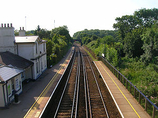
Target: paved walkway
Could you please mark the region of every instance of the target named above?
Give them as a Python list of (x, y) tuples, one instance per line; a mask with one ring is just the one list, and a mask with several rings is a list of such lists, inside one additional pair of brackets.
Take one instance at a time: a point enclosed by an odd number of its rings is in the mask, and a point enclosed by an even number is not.
[(122, 117), (129, 118), (150, 118), (150, 117), (141, 106), (134, 98), (130, 93), (124, 86), (114, 75), (101, 61), (94, 61), (94, 62), (106, 85), (109, 90), (111, 95), (112, 95), (114, 101), (118, 108), (121, 113)]
[(46, 70), (37, 80), (33, 82), (33, 81), (30, 82), (24, 86), (23, 87), (23, 91), (19, 98), (20, 103), (18, 104), (11, 104), (8, 109), (1, 109), (0, 112), (0, 118), (19, 118), (28, 117), (28, 116), (33, 118), (34, 117), (38, 117), (40, 114), (53, 90), (58, 80), (64, 71), (64, 70), (67, 65), (68, 64), (71, 53), (71, 50), (69, 50), (69, 51), (61, 61), (57, 64), (51, 68)]

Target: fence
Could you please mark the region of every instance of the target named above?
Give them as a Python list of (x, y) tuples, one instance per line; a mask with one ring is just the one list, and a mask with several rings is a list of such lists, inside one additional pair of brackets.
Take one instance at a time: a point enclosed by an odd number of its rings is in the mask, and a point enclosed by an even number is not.
[(102, 57), (98, 57), (98, 59), (102, 61), (111, 71), (120, 81), (133, 96), (145, 110), (152, 118), (158, 118), (158, 107), (148, 99), (148, 96), (146, 96), (140, 91), (123, 75), (114, 67), (106, 60)]

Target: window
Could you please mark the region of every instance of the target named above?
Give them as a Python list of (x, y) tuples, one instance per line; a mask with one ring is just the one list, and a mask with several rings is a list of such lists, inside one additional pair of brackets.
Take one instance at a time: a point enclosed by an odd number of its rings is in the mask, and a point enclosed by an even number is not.
[(9, 97), (12, 93), (11, 92), (11, 86), (9, 85), (7, 87), (8, 91), (8, 95)]
[(15, 90), (19, 90), (19, 82), (18, 78), (16, 79), (15, 80)]

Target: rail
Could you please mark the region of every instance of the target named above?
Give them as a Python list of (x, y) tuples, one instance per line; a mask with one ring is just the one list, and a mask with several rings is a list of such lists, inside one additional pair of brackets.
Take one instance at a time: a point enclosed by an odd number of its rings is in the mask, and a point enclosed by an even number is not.
[[(71, 118), (73, 118), (74, 112), (74, 108), (75, 110), (75, 117), (77, 115), (76, 108), (78, 107), (74, 104), (78, 102), (77, 100), (78, 88), (78, 87), (79, 73), (80, 75), (79, 71), (80, 72), (79, 68), (80, 70), (80, 65), (79, 60), (80, 62), (79, 53), (78, 51), (77, 55), (78, 59), (77, 62), (78, 60), (77, 69), (76, 80), (75, 78), (76, 82), (75, 80), (74, 94), (73, 101), (71, 108), (72, 106), (71, 113)], [(68, 76), (67, 79), (66, 83), (61, 96), (60, 100), (58, 104), (58, 106), (55, 113), (54, 118), (56, 118), (58, 114), (60, 107), (64, 98), (65, 93), (66, 95), (66, 90), (68, 86), (68, 81), (69, 83), (71, 73), (73, 66), (71, 68)], [(74, 59), (75, 60), (74, 58), (72, 66), (74, 63), (75, 63)], [(76, 56), (76, 51), (75, 54)]]
[(151, 117), (152, 115), (152, 118), (158, 118), (158, 107), (148, 99), (148, 97), (146, 96), (135, 86), (123, 75), (113, 66), (105, 59), (102, 57), (98, 57), (98, 59), (102, 61), (111, 71), (119, 80), (126, 88), (133, 96), (145, 110)]
[(104, 108), (107, 118), (109, 118), (109, 114), (107, 110), (107, 108), (102, 95), (99, 85), (93, 70), (92, 66), (88, 57), (87, 58), (88, 61), (93, 74), (97, 87), (101, 98)]
[[(86, 113), (86, 118), (88, 118), (89, 117), (88, 110), (88, 100), (87, 89), (88, 89), (86, 85), (86, 83), (87, 75), (84, 61), (83, 54), (81, 52), (81, 56), (83, 69), (84, 83), (85, 99)], [(91, 118), (93, 116), (90, 117)], [(90, 112), (90, 114), (91, 114), (91, 113)]]
[(68, 75), (66, 74), (69, 73), (70, 70), (72, 66), (75, 55), (73, 50), (72, 53), (72, 55), (68, 64), (68, 65), (65, 70), (64, 73), (60, 78), (60, 79), (57, 84), (50, 97), (48, 101), (47, 102), (47, 103), (42, 111), (42, 112), (39, 117), (39, 118), (43, 118), (47, 117), (48, 111), (48, 109), (51, 109), (51, 104), (54, 103), (54, 102), (56, 98), (53, 96), (56, 96), (57, 95), (59, 90), (61, 86), (62, 81), (64, 81), (66, 80), (62, 78), (67, 78)]
[[(78, 63), (76, 77), (75, 87), (74, 94), (73, 102), (72, 111), (71, 118), (73, 118), (73, 114), (75, 117), (76, 118), (77, 117), (78, 105), (78, 100), (79, 90), (79, 86), (80, 78), (79, 80), (80, 76), (80, 50), (78, 53)], [(74, 113), (74, 111), (75, 112), (75, 116)], [(75, 111), (74, 110), (75, 107)], [(75, 103), (76, 103), (76, 104), (75, 105)]]

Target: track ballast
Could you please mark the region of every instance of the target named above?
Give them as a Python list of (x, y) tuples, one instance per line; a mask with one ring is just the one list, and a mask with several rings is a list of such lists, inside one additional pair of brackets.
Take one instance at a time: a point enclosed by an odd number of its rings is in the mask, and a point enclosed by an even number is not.
[(68, 76), (62, 76), (65, 77), (61, 79), (63, 79), (59, 85), (61, 86), (56, 90), (57, 92), (53, 96), (46, 108), (41, 117), (43, 118), (47, 117), (52, 118), (57, 118), (61, 117), (66, 118), (93, 118), (91, 117), (98, 118), (113, 118), (121, 118), (121, 116), (106, 87), (103, 81), (93, 63), (93, 62), (86, 52), (85, 52), (83, 48), (76, 44), (75, 48), (74, 57), (72, 61), (72, 65), (69, 69), (66, 74)]

